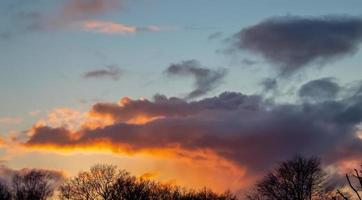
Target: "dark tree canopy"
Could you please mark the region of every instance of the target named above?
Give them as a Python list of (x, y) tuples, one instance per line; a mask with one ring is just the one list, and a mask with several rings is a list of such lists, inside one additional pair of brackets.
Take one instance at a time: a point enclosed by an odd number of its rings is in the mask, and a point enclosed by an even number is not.
[(10, 189), (5, 182), (0, 180), (0, 200), (11, 200), (11, 194)]
[(44, 200), (48, 199), (53, 196), (53, 194), (63, 177), (62, 173), (56, 171), (37, 169), (30, 169), (14, 170), (6, 168), (0, 175), (0, 200)]
[(297, 156), (292, 159), (287, 161), (281, 162), (274, 170), (269, 172), (260, 182), (258, 182), (255, 188), (255, 194), (249, 195), (249, 199), (256, 199), (279, 200), (303, 200), (322, 199), (324, 194), (323, 187), (325, 176), (321, 168), (319, 159), (315, 158), (306, 158), (301, 156)]

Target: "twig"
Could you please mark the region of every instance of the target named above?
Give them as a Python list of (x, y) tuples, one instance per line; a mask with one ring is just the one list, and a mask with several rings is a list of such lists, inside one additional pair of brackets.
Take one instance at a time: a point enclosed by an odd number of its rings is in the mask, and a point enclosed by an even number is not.
[(341, 196), (343, 196), (341, 197), (345, 200), (349, 200), (342, 192), (341, 193), (339, 189), (337, 189), (337, 193)]
[(358, 192), (354, 187), (351, 182), (349, 177), (347, 173), (346, 176), (346, 177), (348, 181), (350, 187), (356, 194), (359, 200), (362, 200)]

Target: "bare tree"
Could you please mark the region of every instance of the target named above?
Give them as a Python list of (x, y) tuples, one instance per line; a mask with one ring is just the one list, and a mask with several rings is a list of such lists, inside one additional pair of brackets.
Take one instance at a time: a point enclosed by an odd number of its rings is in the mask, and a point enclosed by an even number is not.
[(149, 199), (152, 195), (152, 191), (155, 187), (154, 182), (150, 181), (137, 180), (137, 178), (129, 175), (130, 174), (123, 174), (123, 175), (119, 177), (113, 187), (112, 194), (112, 199), (129, 200), (129, 199), (140, 200)]
[(55, 177), (50, 173), (45, 171), (37, 170), (31, 170), (24, 173), (18, 173), (13, 176), (12, 181), (13, 198), (16, 200), (45, 200), (53, 194)]
[(292, 159), (281, 163), (280, 163), (277, 168), (270, 172), (257, 184), (255, 189), (255, 193), (246, 197), (253, 200), (257, 199), (278, 200), (303, 200), (322, 199), (324, 194), (323, 187), (325, 179), (325, 175), (321, 168), (319, 159), (315, 158), (306, 158), (301, 156), (297, 156)]
[(362, 200), (362, 169), (360, 170), (354, 169), (354, 173), (350, 174), (352, 175), (346, 174), (346, 179), (348, 183), (348, 186), (351, 192), (350, 193), (352, 194), (346, 194), (339, 190), (338, 188), (337, 193), (337, 194), (345, 200), (350, 200), (355, 199)]
[(94, 166), (88, 171), (80, 172), (77, 176), (66, 181), (60, 188), (60, 199), (79, 200), (96, 200), (100, 199), (107, 200), (111, 199), (111, 193), (114, 185), (119, 177), (126, 176), (128, 173), (124, 171), (118, 170), (116, 166), (110, 165), (103, 165), (99, 164)]
[(131, 175), (127, 172), (123, 170), (118, 170), (117, 167), (108, 165), (96, 165), (90, 169), (90, 171), (81, 172), (77, 176), (66, 181), (60, 188), (60, 199), (73, 200), (236, 200), (235, 196), (228, 192), (222, 194), (218, 194), (206, 189), (198, 191), (194, 191), (188, 190), (175, 186), (161, 184), (161, 183), (145, 179), (141, 179)]

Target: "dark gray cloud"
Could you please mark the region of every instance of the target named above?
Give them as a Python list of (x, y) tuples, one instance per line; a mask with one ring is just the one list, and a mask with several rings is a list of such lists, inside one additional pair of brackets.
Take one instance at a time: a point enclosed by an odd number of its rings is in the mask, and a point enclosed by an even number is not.
[[(338, 100), (333, 98), (316, 102), (294, 103), (272, 103), (257, 95), (244, 95), (240, 93), (226, 92), (218, 96), (190, 102), (174, 97), (156, 96), (153, 101), (126, 99), (122, 105), (116, 104), (98, 104), (93, 107), (92, 112), (105, 116), (112, 116), (115, 120), (114, 124), (104, 127), (93, 129), (81, 129), (75, 132), (59, 127), (36, 127), (33, 134), (25, 144), (29, 146), (53, 145), (61, 148), (97, 144), (97, 141), (108, 141), (113, 149), (121, 149), (135, 152), (150, 149), (179, 148), (190, 151), (211, 150), (219, 156), (247, 169), (251, 175), (259, 174), (263, 170), (267, 169), (277, 161), (289, 158), (297, 154), (314, 155), (321, 156), (326, 164), (335, 164), (342, 160), (355, 159), (361, 159), (362, 141), (357, 135), (359, 130), (358, 126), (362, 121), (362, 95), (347, 96)], [(144, 124), (132, 124), (126, 122), (139, 116), (162, 117)], [(75, 139), (74, 135), (80, 136)]]
[(323, 101), (336, 98), (340, 90), (340, 86), (336, 83), (334, 78), (322, 78), (320, 79), (311, 81), (303, 85), (300, 89), (298, 93), (300, 98), (307, 101)]
[(356, 52), (362, 40), (362, 18), (357, 18), (344, 16), (314, 17), (304, 17), (286, 16), (284, 17), (276, 17), (268, 19), (257, 24), (243, 29), (232, 37), (233, 46), (233, 50), (247, 50), (258, 54), (275, 65), (278, 69), (281, 75), (289, 75), (312, 63), (324, 64), (328, 62), (336, 60), (344, 56), (352, 54)]
[(114, 65), (109, 65), (111, 66), (108, 66), (104, 69), (98, 69), (85, 72), (83, 75), (84, 78), (109, 78), (114, 80), (118, 80), (122, 74), (122, 70), (118, 67)]
[(153, 101), (145, 99), (139, 100), (133, 100), (126, 98), (122, 100), (122, 105), (114, 103), (97, 103), (92, 107), (91, 112), (102, 116), (111, 116), (115, 121), (123, 123), (139, 116), (151, 118), (159, 116), (174, 117), (186, 117), (196, 115), (200, 113), (206, 109), (211, 110), (231, 110), (246, 106), (247, 107), (253, 107), (256, 102), (260, 101), (260, 96), (248, 96), (236, 93), (230, 93), (226, 92), (217, 97), (203, 99), (199, 101), (194, 101), (188, 102), (182, 99), (175, 97), (168, 98), (162, 95), (155, 95)]
[(187, 95), (187, 98), (192, 99), (204, 95), (210, 91), (214, 89), (222, 83), (222, 81), (226, 74), (227, 70), (225, 69), (220, 69), (214, 70), (208, 69), (202, 66), (198, 61), (194, 60), (190, 60), (175, 64), (171, 64), (166, 70), (165, 73), (169, 75), (184, 76), (192, 76), (195, 80), (194, 84), (196, 88)]

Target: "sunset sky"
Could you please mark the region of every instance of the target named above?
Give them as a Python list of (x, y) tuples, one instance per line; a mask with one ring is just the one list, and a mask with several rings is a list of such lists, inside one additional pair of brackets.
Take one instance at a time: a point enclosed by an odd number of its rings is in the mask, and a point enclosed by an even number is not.
[(362, 0), (306, 0), (302, 1), (280, 0), (52, 0), (0, 0), (0, 164), (9, 168), (41, 168), (59, 170), (70, 176), (97, 163), (115, 164), (138, 176), (143, 176), (169, 183), (192, 187), (206, 186), (218, 191), (229, 189), (236, 192), (246, 190), (264, 173), (278, 162), (298, 154), (321, 157), (323, 164), (331, 175), (338, 175), (362, 163), (362, 50)]

